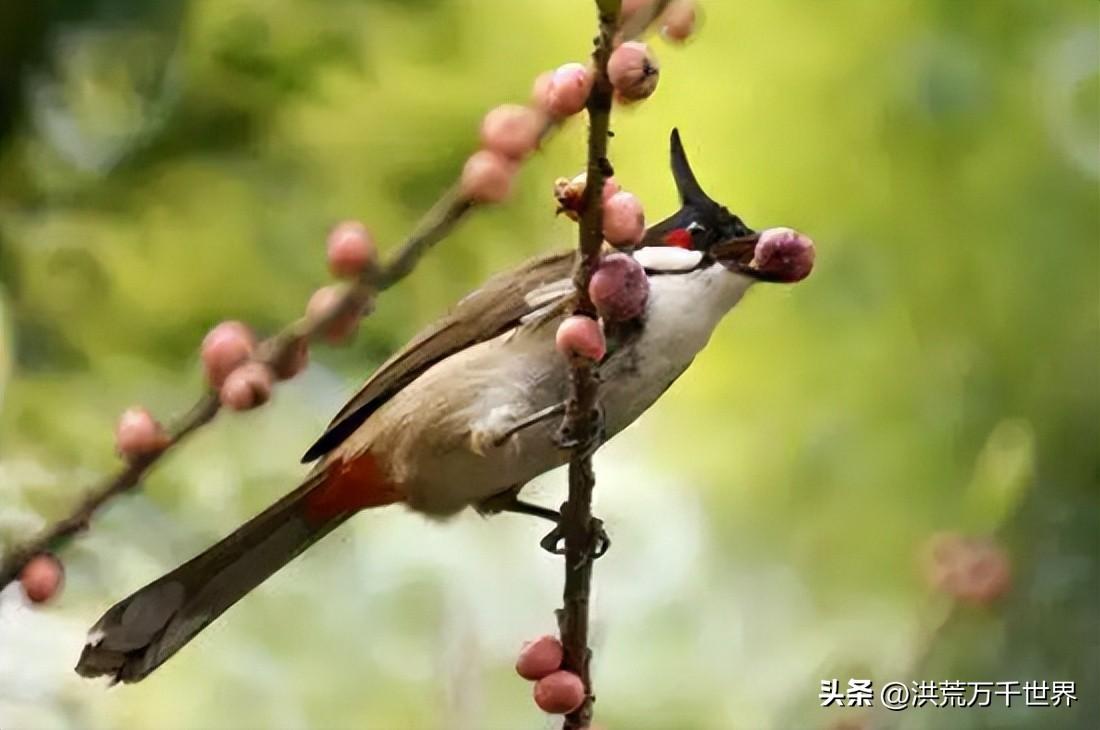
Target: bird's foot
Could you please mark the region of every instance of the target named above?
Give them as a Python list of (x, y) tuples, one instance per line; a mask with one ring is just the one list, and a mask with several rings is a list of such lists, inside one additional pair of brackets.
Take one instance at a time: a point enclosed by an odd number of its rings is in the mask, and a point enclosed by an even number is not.
[[(591, 517), (591, 541), (587, 553), (593, 561), (603, 556), (611, 546), (611, 541), (604, 528), (602, 520)], [(564, 534), (560, 521), (549, 533), (540, 540), (540, 546), (545, 550), (556, 555), (565, 555)]]
[(593, 410), (592, 419), (592, 426), (594, 437), (590, 439), (583, 438), (581, 434), (572, 433), (568, 427), (568, 421), (562, 424), (561, 428), (555, 433), (554, 438), (555, 445), (562, 450), (574, 450), (583, 445), (588, 444), (587, 455), (591, 455), (602, 442), (606, 440), (605, 416), (602, 404), (597, 404)]
[(518, 495), (524, 485), (517, 485), (481, 501), (475, 507), (476, 511), (483, 516), (488, 516), (505, 512), (528, 515), (548, 520), (556, 524), (560, 522), (561, 516), (558, 511), (519, 499)]

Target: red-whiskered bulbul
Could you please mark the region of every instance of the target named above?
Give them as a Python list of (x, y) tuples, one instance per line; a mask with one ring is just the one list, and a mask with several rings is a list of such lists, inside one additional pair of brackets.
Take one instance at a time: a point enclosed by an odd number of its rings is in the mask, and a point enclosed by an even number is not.
[[(386, 361), (339, 413), (302, 460), (317, 462), (304, 483), (216, 545), (112, 607), (91, 630), (76, 670), (84, 676), (106, 675), (123, 682), (139, 681), (164, 662), (214, 619), (297, 555), (361, 509), (397, 503), (441, 519), (471, 506), (484, 512), (515, 511), (556, 519), (557, 512), (521, 501), (518, 490), (535, 477), (568, 461), (571, 452), (554, 439), (559, 413), (569, 391), (567, 365), (554, 346), (556, 325), (568, 311), (574, 286), (570, 277), (575, 251), (539, 258), (491, 279)], [(604, 438), (612, 437), (644, 413), (687, 368), (719, 322), (756, 280), (794, 281), (808, 273), (813, 248), (799, 262), (772, 257), (762, 264), (756, 255), (757, 234), (703, 192), (689, 166), (677, 131), (671, 137), (671, 169), (683, 204), (678, 212), (649, 229), (634, 254), (650, 276), (649, 296), (643, 315), (615, 338), (598, 368)]]

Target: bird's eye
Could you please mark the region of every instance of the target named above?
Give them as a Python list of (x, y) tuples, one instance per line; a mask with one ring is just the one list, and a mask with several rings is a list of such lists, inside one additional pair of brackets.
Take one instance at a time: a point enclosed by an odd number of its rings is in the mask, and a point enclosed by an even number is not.
[(686, 228), (687, 232), (691, 235), (694, 249), (705, 249), (705, 241), (708, 231), (706, 227), (693, 220)]

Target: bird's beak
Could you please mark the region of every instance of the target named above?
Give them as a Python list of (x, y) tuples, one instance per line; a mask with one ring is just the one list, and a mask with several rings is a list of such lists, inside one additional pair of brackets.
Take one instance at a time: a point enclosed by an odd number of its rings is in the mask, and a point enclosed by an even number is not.
[(764, 279), (763, 273), (754, 266), (753, 262), (757, 244), (760, 238), (760, 233), (754, 233), (729, 239), (712, 245), (707, 253), (712, 258), (725, 266), (730, 270), (757, 279)]

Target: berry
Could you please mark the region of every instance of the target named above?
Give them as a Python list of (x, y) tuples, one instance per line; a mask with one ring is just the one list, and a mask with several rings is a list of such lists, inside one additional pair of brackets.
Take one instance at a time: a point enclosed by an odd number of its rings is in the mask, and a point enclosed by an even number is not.
[(463, 169), (460, 182), (460, 188), (464, 196), (469, 200), (480, 203), (493, 203), (502, 201), (510, 195), (517, 167), (515, 162), (497, 152), (489, 150), (482, 150), (473, 154), (467, 161)]
[(236, 411), (250, 410), (267, 402), (271, 398), (275, 378), (274, 374), (268, 366), (262, 363), (251, 361), (243, 364), (231, 372), (222, 386), (219, 394), (222, 405)]
[(366, 268), (375, 262), (376, 252), (374, 241), (370, 234), (361, 223), (354, 221), (346, 221), (335, 227), (330, 233), (327, 240), (327, 259), (329, 268), (334, 276), (348, 278), (359, 276)]
[(558, 351), (565, 357), (579, 356), (598, 362), (606, 355), (606, 342), (602, 331), (598, 322), (586, 316), (574, 315), (563, 320), (557, 329), (555, 344)]
[(553, 81), (554, 72), (550, 71), (546, 71), (538, 75), (532, 85), (531, 102), (535, 108), (545, 113), (550, 114), (550, 98)]
[(519, 161), (535, 150), (538, 144), (543, 125), (543, 116), (529, 107), (507, 103), (489, 111), (484, 118), (481, 127), (481, 138), (483, 147), (513, 160)]
[(116, 450), (122, 456), (128, 459), (161, 451), (169, 444), (169, 437), (163, 428), (145, 408), (133, 407), (123, 412), (118, 421), (115, 432)]
[(556, 117), (567, 117), (577, 113), (584, 109), (593, 83), (592, 75), (586, 67), (579, 63), (566, 63), (554, 71), (549, 90), (547, 111)]
[(60, 589), (63, 582), (64, 573), (62, 565), (58, 559), (50, 554), (43, 553), (31, 558), (20, 573), (19, 580), (29, 600), (35, 603), (42, 603), (53, 597)]
[(643, 207), (639, 199), (631, 193), (620, 191), (610, 196), (605, 202), (603, 214), (603, 233), (606, 240), (616, 246), (628, 246), (635, 245), (640, 242), (645, 231), (645, 220)]
[(608, 321), (626, 321), (639, 317), (645, 309), (649, 291), (649, 283), (643, 267), (631, 256), (621, 253), (612, 253), (603, 258), (598, 269), (594, 272), (589, 285), (589, 295), (602, 317)]
[(608, 63), (608, 76), (620, 99), (629, 102), (642, 100), (652, 95), (656, 89), (659, 76), (659, 68), (656, 58), (646, 44), (638, 41), (627, 41), (613, 51)]
[[(307, 303), (306, 312), (307, 316), (313, 319), (319, 319), (326, 316), (333, 310), (341, 305), (345, 290), (339, 285), (330, 285), (317, 289)], [(359, 312), (353, 311), (339, 316), (327, 326), (322, 334), (325, 340), (331, 344), (343, 344), (355, 334), (359, 323)]]
[(787, 283), (797, 282), (805, 278), (811, 273), (815, 258), (814, 244), (811, 239), (790, 228), (773, 228), (762, 231), (755, 247), (754, 257), (750, 265), (765, 273), (769, 273), (779, 281)]
[(239, 321), (226, 321), (217, 325), (204, 338), (201, 347), (201, 356), (207, 381), (212, 388), (220, 388), (228, 374), (251, 356), (255, 345), (255, 339), (250, 329)]
[(516, 671), (521, 677), (531, 680), (538, 680), (559, 669), (563, 658), (563, 648), (558, 638), (551, 635), (544, 635), (530, 642), (526, 642), (522, 648), (516, 663)]
[(585, 699), (585, 692), (583, 684), (579, 676), (571, 672), (559, 670), (544, 677), (536, 682), (533, 693), (535, 702), (543, 711), (553, 714), (567, 714), (579, 708)]
[(661, 17), (661, 35), (672, 42), (681, 43), (685, 42), (694, 32), (696, 23), (696, 3), (692, 0), (673, 0)]

